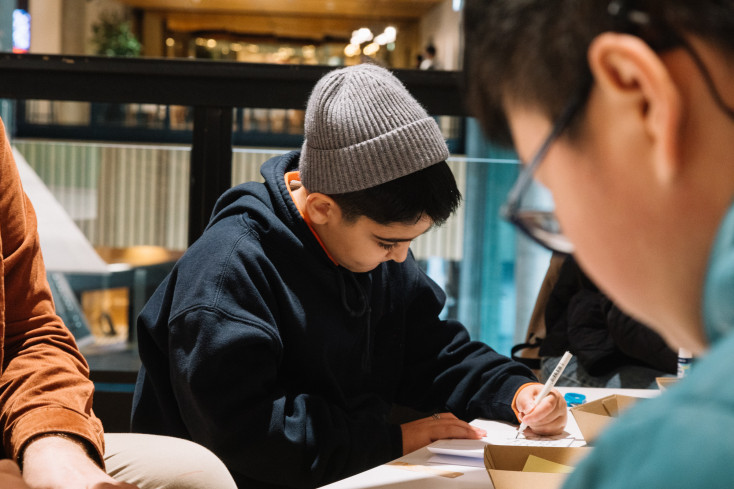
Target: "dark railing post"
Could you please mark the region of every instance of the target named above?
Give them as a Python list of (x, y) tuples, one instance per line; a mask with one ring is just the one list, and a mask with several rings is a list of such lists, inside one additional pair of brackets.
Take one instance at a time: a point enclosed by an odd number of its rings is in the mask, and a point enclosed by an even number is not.
[(232, 128), (233, 120), (231, 107), (194, 106), (194, 121), (190, 167), (189, 220), (188, 239), (189, 245), (193, 243), (201, 234), (206, 227), (215, 204), (220, 195), (231, 186), (232, 173), (231, 169), (232, 155)]

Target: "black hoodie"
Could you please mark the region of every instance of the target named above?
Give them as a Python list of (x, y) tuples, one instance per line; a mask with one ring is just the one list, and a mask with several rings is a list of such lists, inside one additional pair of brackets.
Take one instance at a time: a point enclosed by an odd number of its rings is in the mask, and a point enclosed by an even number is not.
[(300, 215), (286, 187), (284, 174), (297, 169), (298, 151), (268, 160), (261, 169), (266, 183), (244, 183), (224, 193), (218, 202), (210, 223), (200, 239), (190, 247), (144, 308), (138, 320), (138, 343), (143, 364), (135, 391), (132, 430), (188, 438), (209, 448), (224, 461), (240, 487), (316, 487), (402, 456), (401, 428), (387, 421), (393, 403), (427, 412), (450, 411), (466, 421), (478, 417), (516, 421), (510, 405), (518, 387), (535, 379), (529, 370), (479, 342), (471, 342), (465, 328), (457, 322), (438, 319), (446, 297), (439, 287), (420, 270), (411, 254), (404, 263), (385, 262), (369, 273), (354, 274), (332, 262)]

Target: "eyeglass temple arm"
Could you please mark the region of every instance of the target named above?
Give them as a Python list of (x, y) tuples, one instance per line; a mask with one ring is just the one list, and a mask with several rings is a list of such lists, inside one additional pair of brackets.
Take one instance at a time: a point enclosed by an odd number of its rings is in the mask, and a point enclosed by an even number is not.
[(507, 214), (519, 207), (520, 203), (520, 197), (530, 184), (532, 180), (536, 168), (544, 158), (553, 143), (566, 128), (582, 104), (585, 99), (585, 95), (579, 95), (571, 100), (564, 109), (550, 133), (526, 168), (521, 172), (517, 180), (510, 191), (505, 205), (502, 210), (503, 214)]

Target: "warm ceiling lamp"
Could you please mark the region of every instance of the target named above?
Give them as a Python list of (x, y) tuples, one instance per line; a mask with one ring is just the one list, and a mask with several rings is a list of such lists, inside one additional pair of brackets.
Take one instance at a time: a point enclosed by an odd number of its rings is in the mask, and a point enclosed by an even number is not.
[(361, 49), (359, 45), (353, 44), (349, 44), (345, 47), (344, 52), (347, 57), (351, 57), (359, 55), (361, 53)]
[(375, 54), (379, 51), (380, 47), (380, 46), (377, 42), (373, 42), (364, 47), (363, 52), (366, 56), (371, 56)]

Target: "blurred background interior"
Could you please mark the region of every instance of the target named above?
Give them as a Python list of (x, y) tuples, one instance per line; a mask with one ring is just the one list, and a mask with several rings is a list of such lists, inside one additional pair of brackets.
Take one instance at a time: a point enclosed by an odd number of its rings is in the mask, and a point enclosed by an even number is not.
[[(66, 100), (16, 96), (1, 100), (0, 107), (27, 190), (37, 211), (43, 251), (58, 310), (90, 362), (98, 393), (107, 394), (94, 402), (109, 430), (127, 430), (127, 413), (106, 409), (129, 402), (138, 365), (133, 324), (140, 308), (196, 235), (191, 228), (192, 139), (195, 135), (195, 105), (156, 103), (155, 93), (142, 103)], [(430, 88), (433, 79), (427, 70), (449, 72), (435, 80), (457, 80), (461, 65), (461, 0), (0, 0), (0, 49), (5, 55), (0, 67), (48, 54), (61, 62), (80, 63), (89, 57), (165, 60), (196, 59), (234, 67), (254, 63), (337, 67), (366, 62), (378, 63), (415, 80), (424, 75)], [(448, 299), (443, 316), (462, 320), (473, 336), (505, 354), (523, 339), (538, 289), (548, 265), (549, 254), (519, 236), (497, 215), (519, 168), (514, 154), (482, 138), (477, 124), (458, 107), (450, 115), (434, 113), (452, 152), (450, 163), (465, 197), (461, 210), (445, 225), (416, 240), (412, 250), (428, 274), (445, 289)], [(259, 166), (269, 157), (301, 147), (305, 98), (289, 107), (233, 106), (226, 109), (227, 138), (231, 128), (231, 156), (225, 157), (227, 185), (260, 179)], [(288, 91), (288, 77), (284, 86), (262, 86), (258, 90)], [(199, 97), (216, 88), (201, 82)], [(58, 82), (51, 78), (40, 80), (49, 87)], [(89, 76), (87, 84), (99, 84), (101, 79)], [(118, 83), (109, 90), (125, 91)]]

